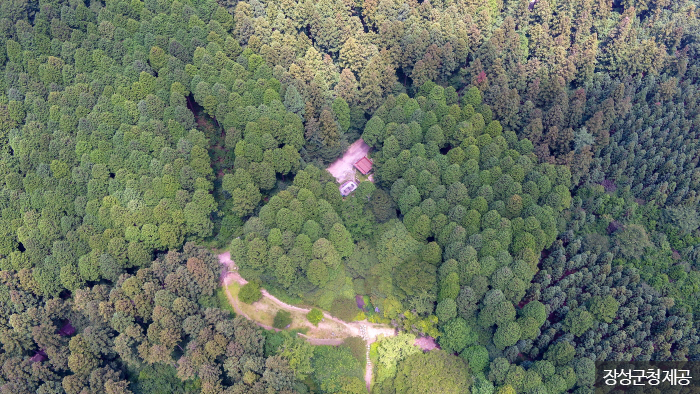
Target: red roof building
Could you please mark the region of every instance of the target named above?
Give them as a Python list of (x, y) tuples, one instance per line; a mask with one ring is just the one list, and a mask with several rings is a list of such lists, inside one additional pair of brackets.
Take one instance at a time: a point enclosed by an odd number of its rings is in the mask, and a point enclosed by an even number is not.
[(354, 164), (354, 167), (358, 169), (363, 175), (366, 175), (371, 171), (372, 167), (372, 161), (365, 156), (359, 160)]

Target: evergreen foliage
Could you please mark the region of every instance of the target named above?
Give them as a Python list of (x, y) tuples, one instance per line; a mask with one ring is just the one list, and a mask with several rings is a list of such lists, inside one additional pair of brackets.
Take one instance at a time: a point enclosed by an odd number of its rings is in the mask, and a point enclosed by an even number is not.
[[(595, 360), (697, 360), (700, 277), (700, 173), (698, 133), (700, 118), (700, 25), (696, 1), (384, 1), (132, 0), (97, 1), (9, 0), (0, 4), (0, 392), (17, 393), (364, 393), (363, 354), (358, 339), (339, 347), (316, 346), (285, 332), (264, 334), (253, 323), (219, 308), (220, 263), (203, 247), (228, 247), (247, 284), (239, 292), (240, 302), (259, 301), (261, 285), (281, 298), (314, 306), (307, 319), (318, 325), (325, 310), (340, 318), (389, 324), (400, 332), (375, 344), (374, 392), (384, 393), (591, 393)], [(341, 197), (335, 179), (324, 169), (360, 136), (372, 148), (373, 182), (362, 181), (352, 196)], [(435, 340), (443, 349), (421, 353), (413, 342)], [(291, 316), (278, 312), (274, 326), (285, 328)]]
[(241, 287), (238, 296), (239, 300), (245, 303), (251, 304), (259, 300), (262, 296), (260, 288), (260, 283), (256, 281), (252, 281), (247, 283)]

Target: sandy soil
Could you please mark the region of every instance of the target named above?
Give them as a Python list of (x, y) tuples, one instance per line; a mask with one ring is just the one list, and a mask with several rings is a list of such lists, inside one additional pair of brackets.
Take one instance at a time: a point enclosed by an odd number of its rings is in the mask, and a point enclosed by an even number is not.
[(362, 139), (359, 139), (350, 145), (344, 155), (329, 166), (327, 169), (336, 179), (340, 183), (346, 180), (353, 179), (355, 171), (354, 164), (363, 157), (366, 156), (370, 149), (370, 146), (365, 143)]
[[(342, 344), (344, 338), (355, 336), (363, 337), (366, 341), (368, 346), (383, 336), (396, 336), (396, 329), (383, 325), (370, 323), (366, 320), (349, 323), (324, 312), (324, 321), (320, 322), (318, 326), (313, 325), (305, 319), (294, 319), (298, 322), (291, 327), (296, 328), (300, 325), (309, 329), (307, 335), (299, 334), (312, 344), (317, 345), (332, 345), (336, 346)], [(220, 263), (227, 267), (221, 275), (221, 281), (229, 300), (235, 311), (265, 329), (279, 331), (271, 326), (251, 318), (249, 314), (244, 312), (236, 297), (233, 297), (227, 286), (233, 282), (243, 285), (248, 282), (238, 274), (236, 263), (232, 260), (229, 251), (218, 255)], [(256, 307), (256, 311), (265, 311), (268, 307), (266, 303), (271, 301), (281, 309), (287, 310), (293, 313), (301, 313), (305, 315), (310, 309), (295, 306), (285, 303), (268, 293), (265, 289), (260, 289), (263, 297), (260, 301), (254, 303), (250, 306)], [(367, 355), (365, 379), (368, 390), (372, 379), (372, 366)], [(361, 326), (366, 332), (366, 336), (362, 334)], [(329, 336), (329, 332), (334, 334)]]

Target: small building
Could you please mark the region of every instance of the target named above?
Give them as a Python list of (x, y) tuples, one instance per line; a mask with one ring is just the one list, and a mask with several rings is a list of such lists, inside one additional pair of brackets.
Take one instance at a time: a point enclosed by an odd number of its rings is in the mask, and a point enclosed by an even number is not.
[(368, 157), (364, 156), (354, 164), (354, 167), (360, 171), (363, 175), (366, 175), (371, 171), (372, 167), (372, 162)]
[(350, 180), (342, 184), (339, 188), (340, 192), (342, 196), (346, 196), (353, 192), (357, 187), (356, 181)]

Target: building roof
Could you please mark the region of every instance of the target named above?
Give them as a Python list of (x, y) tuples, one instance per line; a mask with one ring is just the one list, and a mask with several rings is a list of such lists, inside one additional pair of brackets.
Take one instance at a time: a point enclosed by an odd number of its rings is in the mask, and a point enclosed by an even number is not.
[(346, 196), (348, 195), (357, 188), (357, 184), (354, 181), (350, 180), (344, 183), (340, 186), (339, 187), (340, 192), (342, 196)]
[(366, 156), (364, 157), (363, 157), (354, 164), (354, 167), (358, 169), (363, 175), (365, 175), (371, 171), (372, 167), (372, 163), (370, 159), (369, 160)]

